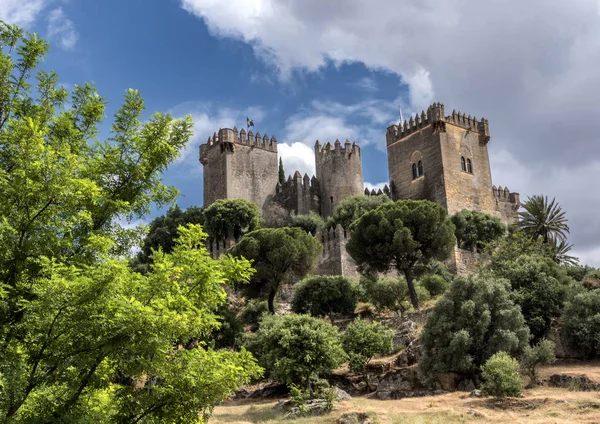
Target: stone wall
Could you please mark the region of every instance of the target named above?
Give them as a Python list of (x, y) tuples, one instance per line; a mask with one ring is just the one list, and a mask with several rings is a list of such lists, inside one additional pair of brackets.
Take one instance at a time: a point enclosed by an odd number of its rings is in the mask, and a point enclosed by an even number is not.
[(313, 212), (320, 215), (319, 183), (314, 175), (311, 180), (306, 173), (303, 178), (297, 170), (292, 179), (292, 175), (283, 184), (277, 183), (276, 190), (276, 194), (274, 200), (285, 209), (298, 215), (307, 214)]
[(449, 270), (457, 275), (466, 276), (475, 271), (482, 260), (481, 254), (476, 252), (455, 247), (454, 248), (452, 254), (445, 262)]
[(316, 175), (319, 185), (320, 191), (321, 211), (322, 217), (326, 218), (332, 214), (340, 201), (350, 196), (363, 193), (364, 186), (360, 148), (356, 143), (351, 144), (347, 139), (343, 148), (340, 141), (337, 139), (333, 146), (329, 143), (322, 147), (318, 140), (315, 145), (315, 155)]
[(346, 246), (349, 240), (349, 234), (339, 224), (335, 227), (323, 232), (317, 235), (323, 246), (323, 252), (321, 256), (318, 260), (317, 267), (314, 274), (323, 275), (341, 275), (358, 280), (360, 276), (357, 270), (356, 264), (346, 250)]
[(507, 187), (503, 188), (493, 186), (492, 191), (495, 202), (496, 210), (500, 219), (505, 223), (510, 225), (518, 223), (518, 210), (520, 206), (520, 198), (519, 193), (511, 193)]

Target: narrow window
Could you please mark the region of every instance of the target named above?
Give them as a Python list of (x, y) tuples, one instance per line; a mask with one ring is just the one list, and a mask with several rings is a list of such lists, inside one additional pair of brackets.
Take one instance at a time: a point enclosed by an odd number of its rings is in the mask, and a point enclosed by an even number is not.
[(461, 169), (462, 171), (466, 171), (467, 170), (466, 168), (466, 164), (464, 156), (462, 157), (461, 158)]
[(412, 165), (412, 178), (415, 179), (416, 179), (418, 175), (417, 172), (417, 166), (414, 162)]
[(330, 203), (333, 204), (333, 196), (330, 196)]
[(470, 159), (467, 159), (467, 172), (472, 173), (472, 163)]
[(419, 160), (418, 163), (418, 176), (422, 176), (423, 174), (423, 165), (421, 160)]

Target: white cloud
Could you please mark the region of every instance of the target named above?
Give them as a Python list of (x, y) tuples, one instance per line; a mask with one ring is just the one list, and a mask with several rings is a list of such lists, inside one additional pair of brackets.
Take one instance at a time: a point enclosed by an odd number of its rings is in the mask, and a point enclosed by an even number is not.
[(48, 38), (52, 41), (56, 41), (63, 48), (67, 50), (73, 49), (78, 39), (78, 34), (75, 28), (73, 21), (68, 18), (61, 7), (59, 7), (51, 11), (48, 17), (48, 25), (47, 29), (48, 33)]
[(289, 175), (293, 175), (297, 169), (302, 175), (307, 174), (311, 177), (315, 174), (315, 157), (313, 148), (301, 142), (285, 143), (278, 142), (278, 153), (282, 160), (285, 172), (286, 172), (286, 179)]
[(8, 23), (18, 25), (24, 27), (28, 27), (35, 21), (39, 14), (46, 6), (50, 2), (47, 0), (0, 0), (0, 19)]
[(378, 91), (379, 89), (378, 85), (376, 81), (373, 77), (364, 77), (359, 80), (351, 84), (350, 85), (366, 92), (373, 93)]

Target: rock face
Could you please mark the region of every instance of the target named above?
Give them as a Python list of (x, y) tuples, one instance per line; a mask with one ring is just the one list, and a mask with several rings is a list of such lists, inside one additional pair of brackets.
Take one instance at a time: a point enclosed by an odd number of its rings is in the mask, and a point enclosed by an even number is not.
[(549, 385), (553, 387), (567, 388), (571, 390), (590, 391), (600, 391), (600, 383), (595, 382), (591, 380), (585, 375), (577, 376), (573, 376), (562, 374), (554, 374), (549, 379)]
[(401, 348), (406, 348), (418, 339), (417, 328), (417, 324), (413, 321), (404, 321), (394, 320), (391, 324), (396, 330), (393, 340), (393, 347), (395, 351), (399, 350)]
[(307, 401), (304, 406), (302, 411), (299, 407), (294, 407), (290, 408), (288, 412), (284, 416), (285, 419), (296, 419), (301, 417), (310, 416), (316, 416), (323, 415), (330, 412), (330, 408), (326, 400), (320, 399), (313, 399)]
[(362, 413), (353, 412), (347, 413), (341, 415), (336, 422), (336, 424), (373, 424), (375, 423), (374, 419), (368, 413)]
[(426, 384), (422, 377), (415, 368), (406, 367), (394, 370), (380, 376), (368, 375), (368, 383), (369, 387), (376, 390), (375, 397), (380, 400), (399, 399), (409, 397), (415, 397), (433, 395), (444, 393), (444, 391), (436, 390)]
[(234, 399), (251, 399), (266, 398), (283, 396), (288, 394), (289, 390), (285, 384), (275, 383), (269, 383), (264, 386), (260, 388), (253, 390), (249, 390), (245, 388), (241, 388), (235, 395)]

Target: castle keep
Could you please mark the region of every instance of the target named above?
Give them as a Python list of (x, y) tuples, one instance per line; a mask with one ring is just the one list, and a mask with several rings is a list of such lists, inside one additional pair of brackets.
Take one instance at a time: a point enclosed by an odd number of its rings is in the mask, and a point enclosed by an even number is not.
[[(428, 109), (406, 121), (387, 127), (386, 136), (389, 176), (389, 186), (378, 193), (364, 189), (360, 146), (349, 141), (322, 144), (317, 140), (314, 147), (316, 176), (302, 175), (297, 171), (281, 185), (278, 180), (277, 141), (275, 137), (234, 129), (221, 129), (200, 146), (200, 161), (204, 168), (204, 207), (216, 200), (242, 198), (257, 204), (263, 214), (273, 201), (295, 214), (317, 213), (325, 218), (331, 215), (340, 201), (355, 194), (386, 195), (394, 199), (425, 199), (439, 203), (452, 215), (466, 208), (499, 217), (504, 222), (510, 224), (518, 221), (519, 194), (493, 185), (487, 146), (490, 140), (489, 121), (454, 111), (446, 116), (443, 103), (434, 103)], [(348, 235), (344, 229), (337, 228), (320, 235), (324, 250), (317, 272), (328, 274), (356, 275), (356, 269), (345, 250)], [(454, 261), (459, 272), (461, 264), (472, 260), (468, 253), (455, 249)], [(228, 243), (223, 242), (213, 248), (214, 255), (220, 253)]]

